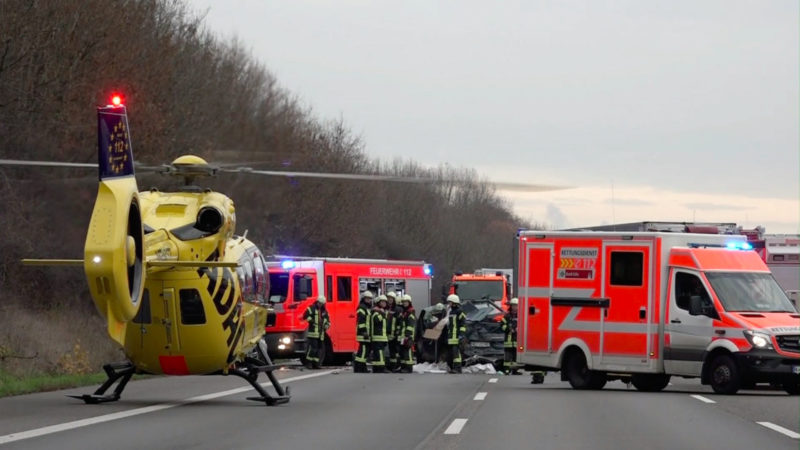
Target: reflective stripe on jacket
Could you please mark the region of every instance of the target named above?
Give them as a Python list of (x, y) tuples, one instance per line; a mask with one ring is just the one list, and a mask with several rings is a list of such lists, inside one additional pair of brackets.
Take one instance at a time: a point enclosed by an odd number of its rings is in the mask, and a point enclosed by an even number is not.
[(370, 337), (372, 342), (388, 342), (386, 313), (381, 310), (377, 309), (372, 311), (371, 316), (371, 332)]
[(460, 308), (451, 310), (448, 319), (448, 345), (454, 345), (458, 344), (460, 339), (466, 334), (466, 317), (463, 311)]
[(517, 327), (516, 320), (517, 322), (516, 314), (512, 314), (511, 312), (507, 312), (503, 317), (501, 321), (501, 327), (505, 334), (504, 345), (505, 348), (515, 348), (517, 344)]
[(366, 302), (361, 302), (357, 310), (357, 321), (356, 340), (359, 342), (370, 342), (370, 313), (369, 306)]

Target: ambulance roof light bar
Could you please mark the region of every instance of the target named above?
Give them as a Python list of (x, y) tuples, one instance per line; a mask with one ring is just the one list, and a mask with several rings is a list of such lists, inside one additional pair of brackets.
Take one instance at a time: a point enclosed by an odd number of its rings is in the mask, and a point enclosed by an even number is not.
[(752, 250), (753, 246), (747, 242), (730, 242), (724, 245), (716, 244), (688, 243), (688, 248), (726, 248), (732, 250)]

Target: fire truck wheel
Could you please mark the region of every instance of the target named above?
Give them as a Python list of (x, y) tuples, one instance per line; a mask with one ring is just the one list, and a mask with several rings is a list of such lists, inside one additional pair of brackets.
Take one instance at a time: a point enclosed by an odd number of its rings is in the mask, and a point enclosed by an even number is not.
[(585, 357), (582, 351), (578, 349), (574, 349), (566, 355), (566, 360), (564, 364), (564, 368), (567, 379), (572, 387), (579, 390), (594, 389), (601, 389), (605, 384), (606, 379), (603, 373), (601, 378), (599, 375), (588, 368)]
[(637, 390), (645, 392), (657, 392), (663, 390), (668, 384), (670, 380), (670, 376), (661, 374), (634, 374), (631, 378), (631, 382)]
[(716, 357), (712, 360), (709, 373), (710, 384), (715, 393), (728, 395), (737, 393), (741, 386), (741, 378), (738, 367), (733, 359), (728, 355), (723, 354)]

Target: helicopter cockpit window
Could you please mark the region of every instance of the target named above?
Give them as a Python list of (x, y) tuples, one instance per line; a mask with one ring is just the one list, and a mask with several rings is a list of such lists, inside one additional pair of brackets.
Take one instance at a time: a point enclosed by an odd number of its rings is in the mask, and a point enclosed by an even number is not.
[(182, 289), (179, 291), (180, 299), (180, 306), (181, 322), (185, 325), (203, 324), (206, 323), (206, 319), (200, 294), (196, 289)]
[(245, 277), (245, 281), (242, 287), (242, 294), (245, 301), (251, 302), (255, 302), (255, 286), (253, 274), (253, 269), (252, 264), (249, 258), (243, 257), (244, 261), (240, 260), (240, 263), (243, 269)]
[(257, 302), (266, 302), (267, 298), (269, 279), (266, 273), (264, 261), (258, 253), (253, 253), (252, 255), (254, 270), (255, 292)]
[(269, 281), (270, 281), (266, 263), (263, 257), (263, 255), (259, 255), (258, 258), (260, 260), (262, 268), (262, 273), (261, 294), (265, 302), (267, 301), (269, 292)]
[(135, 317), (132, 319), (133, 323), (144, 324), (149, 324), (152, 322), (149, 298), (149, 289), (144, 289), (142, 294), (141, 303), (138, 311)]

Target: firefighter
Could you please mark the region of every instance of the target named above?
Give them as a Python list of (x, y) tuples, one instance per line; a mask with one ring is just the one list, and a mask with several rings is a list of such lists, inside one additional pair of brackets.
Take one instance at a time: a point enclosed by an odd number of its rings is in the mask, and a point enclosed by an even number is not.
[(501, 327), (505, 334), (504, 345), (504, 354), (503, 369), (504, 373), (519, 375), (520, 373), (516, 365), (517, 328), (518, 312), (518, 298), (512, 298), (509, 302), (509, 311), (505, 313), (501, 321)]
[(330, 326), (330, 321), (328, 313), (326, 309), (326, 298), (320, 294), (315, 303), (314, 302), (304, 311), (303, 320), (308, 321), (308, 329), (306, 334), (307, 340), (307, 351), (305, 364), (307, 368), (311, 368), (318, 369), (324, 357), (325, 343), (324, 345), (325, 333)]
[(417, 321), (412, 302), (412, 297), (408, 294), (403, 294), (401, 302), (402, 312), (399, 317), (398, 324), (398, 330), (400, 330), (400, 334), (398, 339), (400, 371), (403, 373), (412, 373), (415, 360), (413, 350), (415, 339), (416, 321)]
[(452, 294), (447, 297), (448, 309), (447, 341), (448, 353), (447, 360), (450, 373), (462, 373), (462, 361), (460, 349), (460, 343), (465, 340), (466, 328), (466, 317), (460, 306), (460, 299), (457, 294)]
[(398, 345), (398, 334), (399, 318), (402, 313), (402, 308), (397, 301), (397, 294), (393, 290), (385, 294), (388, 302), (386, 314), (387, 318), (388, 342), (388, 348), (389, 356), (387, 365), (387, 369), (392, 372), (399, 370), (398, 361), (399, 346)]
[(357, 373), (367, 373), (367, 360), (369, 352), (370, 342), (370, 318), (372, 305), (373, 295), (371, 291), (367, 290), (362, 293), (357, 311), (357, 322), (356, 339), (359, 345), (357, 352), (354, 356), (353, 372)]
[(373, 373), (381, 373), (385, 372), (386, 366), (386, 349), (388, 341), (388, 333), (386, 311), (388, 302), (386, 295), (379, 295), (377, 299), (377, 305), (374, 307), (370, 317), (370, 336), (371, 346), (372, 368)]

